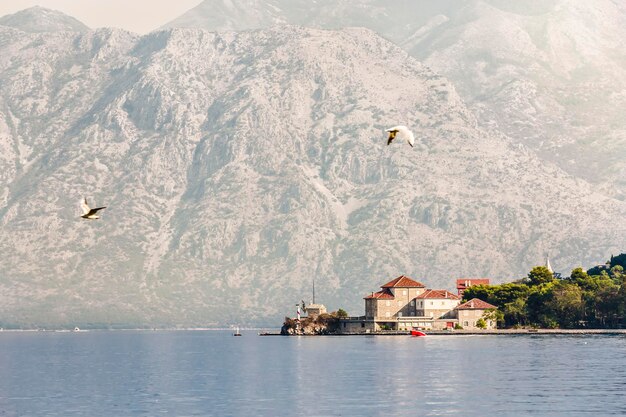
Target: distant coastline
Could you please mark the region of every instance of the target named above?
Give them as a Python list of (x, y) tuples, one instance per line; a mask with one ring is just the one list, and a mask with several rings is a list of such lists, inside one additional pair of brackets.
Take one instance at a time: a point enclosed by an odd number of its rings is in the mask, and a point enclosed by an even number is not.
[[(427, 336), (456, 336), (479, 335), (592, 335), (621, 335), (626, 336), (626, 329), (558, 329), (539, 328), (535, 329), (496, 329), (474, 330), (455, 330), (451, 331), (443, 330), (434, 330), (426, 331)], [(76, 331), (67, 329), (3, 329), (0, 333), (73, 333), (106, 332), (179, 332), (192, 331), (196, 332), (207, 331), (232, 331), (232, 329), (226, 328), (158, 328), (154, 329), (138, 328), (117, 329), (95, 328)], [(289, 335), (281, 334), (279, 329), (267, 330), (268, 326), (264, 328), (245, 328), (246, 333), (256, 332), (260, 336), (409, 336), (411, 332), (405, 331), (387, 331), (371, 333), (336, 333), (314, 334), (299, 334)]]
[[(626, 336), (626, 329), (549, 329), (502, 329), (480, 330), (455, 330), (453, 331), (439, 330), (426, 331), (427, 335), (448, 336), (485, 335), (587, 335), (622, 335)], [(409, 336), (411, 332), (403, 331), (384, 331), (386, 332), (364, 333), (343, 333), (311, 334), (285, 335), (278, 332), (271, 332), (259, 333), (260, 336)]]
[[(74, 330), (67, 328), (48, 328), (44, 329), (30, 328), (0, 328), (0, 334), (5, 333), (23, 332), (34, 333), (74, 333), (97, 332), (171, 332), (194, 331), (227, 331), (232, 332), (233, 328), (221, 327), (217, 328), (201, 327), (175, 327), (169, 328), (165, 327), (161, 328), (147, 328), (143, 327), (133, 328), (106, 328), (81, 328), (78, 330)], [(243, 331), (265, 332), (269, 329), (277, 329), (274, 327), (267, 326), (265, 327), (239, 327)]]

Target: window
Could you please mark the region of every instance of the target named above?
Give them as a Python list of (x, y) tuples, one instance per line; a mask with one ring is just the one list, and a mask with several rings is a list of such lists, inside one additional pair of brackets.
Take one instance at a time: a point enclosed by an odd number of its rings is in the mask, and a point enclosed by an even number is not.
[(411, 300), (410, 305), (413, 306), (415, 305), (415, 300)]
[(386, 301), (386, 306), (390, 306), (390, 304), (391, 304), (389, 300)]
[(463, 324), (464, 322), (463, 326), (466, 327), (468, 326), (468, 321), (464, 321)]
[(432, 301), (430, 301), (430, 305), (434, 305), (434, 302)]
[(441, 305), (445, 305), (445, 301), (443, 301), (442, 300)]
[(365, 323), (363, 322), (361, 322), (361, 327), (364, 328), (365, 327)]
[(402, 315), (402, 312), (398, 312), (398, 317), (402, 317), (403, 313)]
[(405, 291), (404, 289), (402, 292), (402, 295), (406, 295), (407, 293), (406, 289)]

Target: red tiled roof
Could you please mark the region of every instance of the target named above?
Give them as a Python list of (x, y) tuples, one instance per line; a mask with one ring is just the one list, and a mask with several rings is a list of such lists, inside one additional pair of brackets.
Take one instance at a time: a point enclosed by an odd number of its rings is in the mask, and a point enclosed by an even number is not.
[(465, 289), (473, 285), (487, 285), (491, 284), (489, 279), (467, 278), (462, 278), (456, 280), (457, 289)]
[(418, 299), (454, 299), (458, 300), (460, 297), (446, 290), (433, 290), (429, 289), (420, 295), (415, 298)]
[(424, 288), (425, 285), (410, 278), (403, 275), (381, 286), (381, 288), (398, 288), (396, 287), (404, 288), (415, 287)]
[(392, 293), (387, 289), (382, 289), (384, 290), (374, 293), (373, 293), (363, 298), (366, 299), (394, 299), (394, 297)]
[(477, 298), (473, 298), (473, 299), (467, 302), (457, 306), (456, 309), (479, 309), (481, 310), (486, 309), (497, 308), (497, 307)]

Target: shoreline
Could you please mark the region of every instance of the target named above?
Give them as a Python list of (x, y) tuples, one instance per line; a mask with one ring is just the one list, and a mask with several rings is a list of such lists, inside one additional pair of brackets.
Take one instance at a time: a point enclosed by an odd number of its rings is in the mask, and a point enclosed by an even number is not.
[[(587, 335), (626, 335), (626, 329), (494, 329), (490, 330), (425, 330), (426, 335), (449, 336), (476, 335)], [(60, 329), (2, 329), (0, 333), (72, 333), (107, 332), (181, 332), (224, 331), (232, 331), (232, 329), (224, 328), (184, 328), (130, 329), (82, 329), (78, 330)], [(259, 336), (410, 336), (410, 331), (387, 331), (372, 333), (345, 333), (323, 334), (304, 334), (284, 335), (277, 331), (267, 331), (262, 328), (245, 328), (245, 332), (256, 331)]]
[[(439, 330), (425, 331), (426, 335), (449, 336), (478, 335), (572, 335), (626, 335), (626, 329), (502, 329), (498, 330), (455, 330), (451, 331), (443, 330)], [(271, 332), (259, 333), (259, 336), (410, 336), (410, 331), (389, 331), (387, 332), (365, 333), (348, 333), (320, 335), (316, 334), (286, 335)]]

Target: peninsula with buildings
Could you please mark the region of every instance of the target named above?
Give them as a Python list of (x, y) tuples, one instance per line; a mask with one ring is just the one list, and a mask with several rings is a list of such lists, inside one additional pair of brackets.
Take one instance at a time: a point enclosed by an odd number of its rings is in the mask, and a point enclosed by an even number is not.
[(408, 334), (412, 329), (437, 332), (472, 331), (493, 332), (497, 330), (527, 329), (534, 332), (538, 329), (579, 331), (619, 329), (626, 329), (626, 253), (622, 253), (603, 264), (594, 266), (586, 271), (581, 268), (574, 268), (568, 277), (554, 271), (547, 256), (545, 265), (533, 267), (526, 277), (507, 283), (491, 285), (489, 279), (462, 278), (456, 280), (456, 293), (443, 289), (429, 289), (422, 283), (403, 275), (384, 283), (379, 290), (364, 296), (364, 314), (360, 316), (350, 316), (342, 309), (329, 313), (323, 304), (302, 305), (304, 316), (300, 318), (300, 305), (296, 318), (286, 318), (281, 331), (285, 335), (328, 334)]
[(391, 332), (407, 332), (413, 329), (428, 330), (477, 329), (496, 329), (496, 317), (494, 313), (497, 307), (477, 298), (462, 302), (463, 291), (473, 285), (489, 285), (489, 279), (457, 279), (457, 294), (444, 289), (429, 289), (422, 283), (402, 275), (382, 285), (380, 291), (374, 292), (364, 297), (365, 314), (361, 316), (351, 317), (341, 309), (329, 315), (322, 304), (312, 304), (303, 308), (306, 317), (286, 318), (281, 334), (367, 334)]

